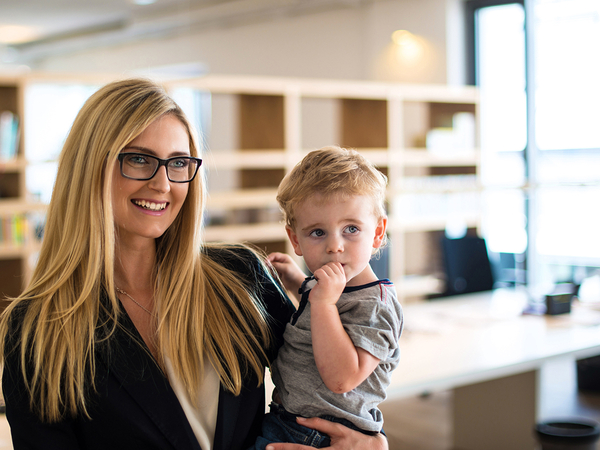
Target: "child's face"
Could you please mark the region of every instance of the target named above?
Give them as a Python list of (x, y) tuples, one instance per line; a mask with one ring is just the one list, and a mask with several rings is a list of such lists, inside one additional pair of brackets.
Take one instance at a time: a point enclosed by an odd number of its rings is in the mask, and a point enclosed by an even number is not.
[(379, 248), (383, 240), (387, 223), (387, 218), (379, 220), (375, 217), (373, 200), (366, 196), (351, 196), (345, 199), (338, 196), (326, 198), (316, 194), (299, 204), (294, 210), (296, 225), (294, 230), (287, 228), (288, 235), (297, 255), (302, 256), (308, 268), (313, 273), (328, 262), (340, 262), (344, 269), (348, 286), (360, 285), (376, 280), (369, 264), (374, 248)]

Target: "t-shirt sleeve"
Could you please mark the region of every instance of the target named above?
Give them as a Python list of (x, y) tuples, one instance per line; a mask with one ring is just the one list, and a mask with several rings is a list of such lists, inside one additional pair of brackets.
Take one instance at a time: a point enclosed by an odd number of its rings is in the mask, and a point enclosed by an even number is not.
[(376, 299), (366, 299), (349, 302), (340, 307), (340, 316), (345, 329), (355, 346), (363, 349), (382, 361), (385, 361), (397, 353), (399, 340), (403, 326), (403, 320), (401, 306), (396, 302), (385, 303)]

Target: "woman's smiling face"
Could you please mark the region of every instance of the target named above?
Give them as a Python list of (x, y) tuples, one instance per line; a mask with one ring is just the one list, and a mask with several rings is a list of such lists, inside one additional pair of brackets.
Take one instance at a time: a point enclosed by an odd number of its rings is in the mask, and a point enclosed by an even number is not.
[[(112, 201), (117, 238), (120, 242), (137, 239), (155, 239), (161, 236), (175, 220), (187, 196), (189, 183), (173, 183), (167, 178), (166, 167), (160, 167), (152, 179), (143, 181), (125, 178), (121, 174), (118, 160), (114, 166), (112, 175), (113, 179)], [(137, 137), (124, 148), (121, 152), (132, 152), (151, 155), (163, 159), (175, 156), (190, 156), (190, 139), (185, 127), (176, 116), (167, 114), (154, 121)]]

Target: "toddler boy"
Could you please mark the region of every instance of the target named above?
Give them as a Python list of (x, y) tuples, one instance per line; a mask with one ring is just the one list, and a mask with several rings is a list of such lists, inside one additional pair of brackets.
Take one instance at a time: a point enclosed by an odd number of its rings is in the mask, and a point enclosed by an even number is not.
[(264, 449), (269, 442), (294, 442), (319, 448), (331, 445), (329, 437), (297, 423), (296, 417), (319, 417), (343, 424), (364, 433), (377, 433), (382, 430), (383, 418), (378, 406), (385, 398), (391, 372), (398, 365), (399, 355), (398, 341), (403, 327), (402, 311), (392, 282), (378, 279), (369, 263), (372, 256), (385, 244), (387, 220), (385, 208), (386, 177), (356, 151), (334, 147), (326, 147), (310, 153), (284, 178), (279, 187), (277, 199), (284, 214), (287, 233), (296, 255), (301, 256), (312, 276), (307, 278), (290, 256), (282, 253), (271, 253), (269, 259), (288, 290), (299, 293), (300, 305), (285, 330), (285, 340), (271, 369), (277, 394), (270, 413), (265, 416), (262, 436), (258, 438), (255, 449)]

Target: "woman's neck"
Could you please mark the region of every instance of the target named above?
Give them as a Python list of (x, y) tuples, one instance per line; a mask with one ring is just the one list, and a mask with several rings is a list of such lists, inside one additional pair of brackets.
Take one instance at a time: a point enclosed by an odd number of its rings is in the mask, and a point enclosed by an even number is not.
[(118, 287), (127, 291), (141, 291), (153, 289), (156, 263), (156, 248), (153, 241), (152, 245), (140, 246), (122, 245), (124, 244), (117, 245), (115, 252), (115, 282)]

